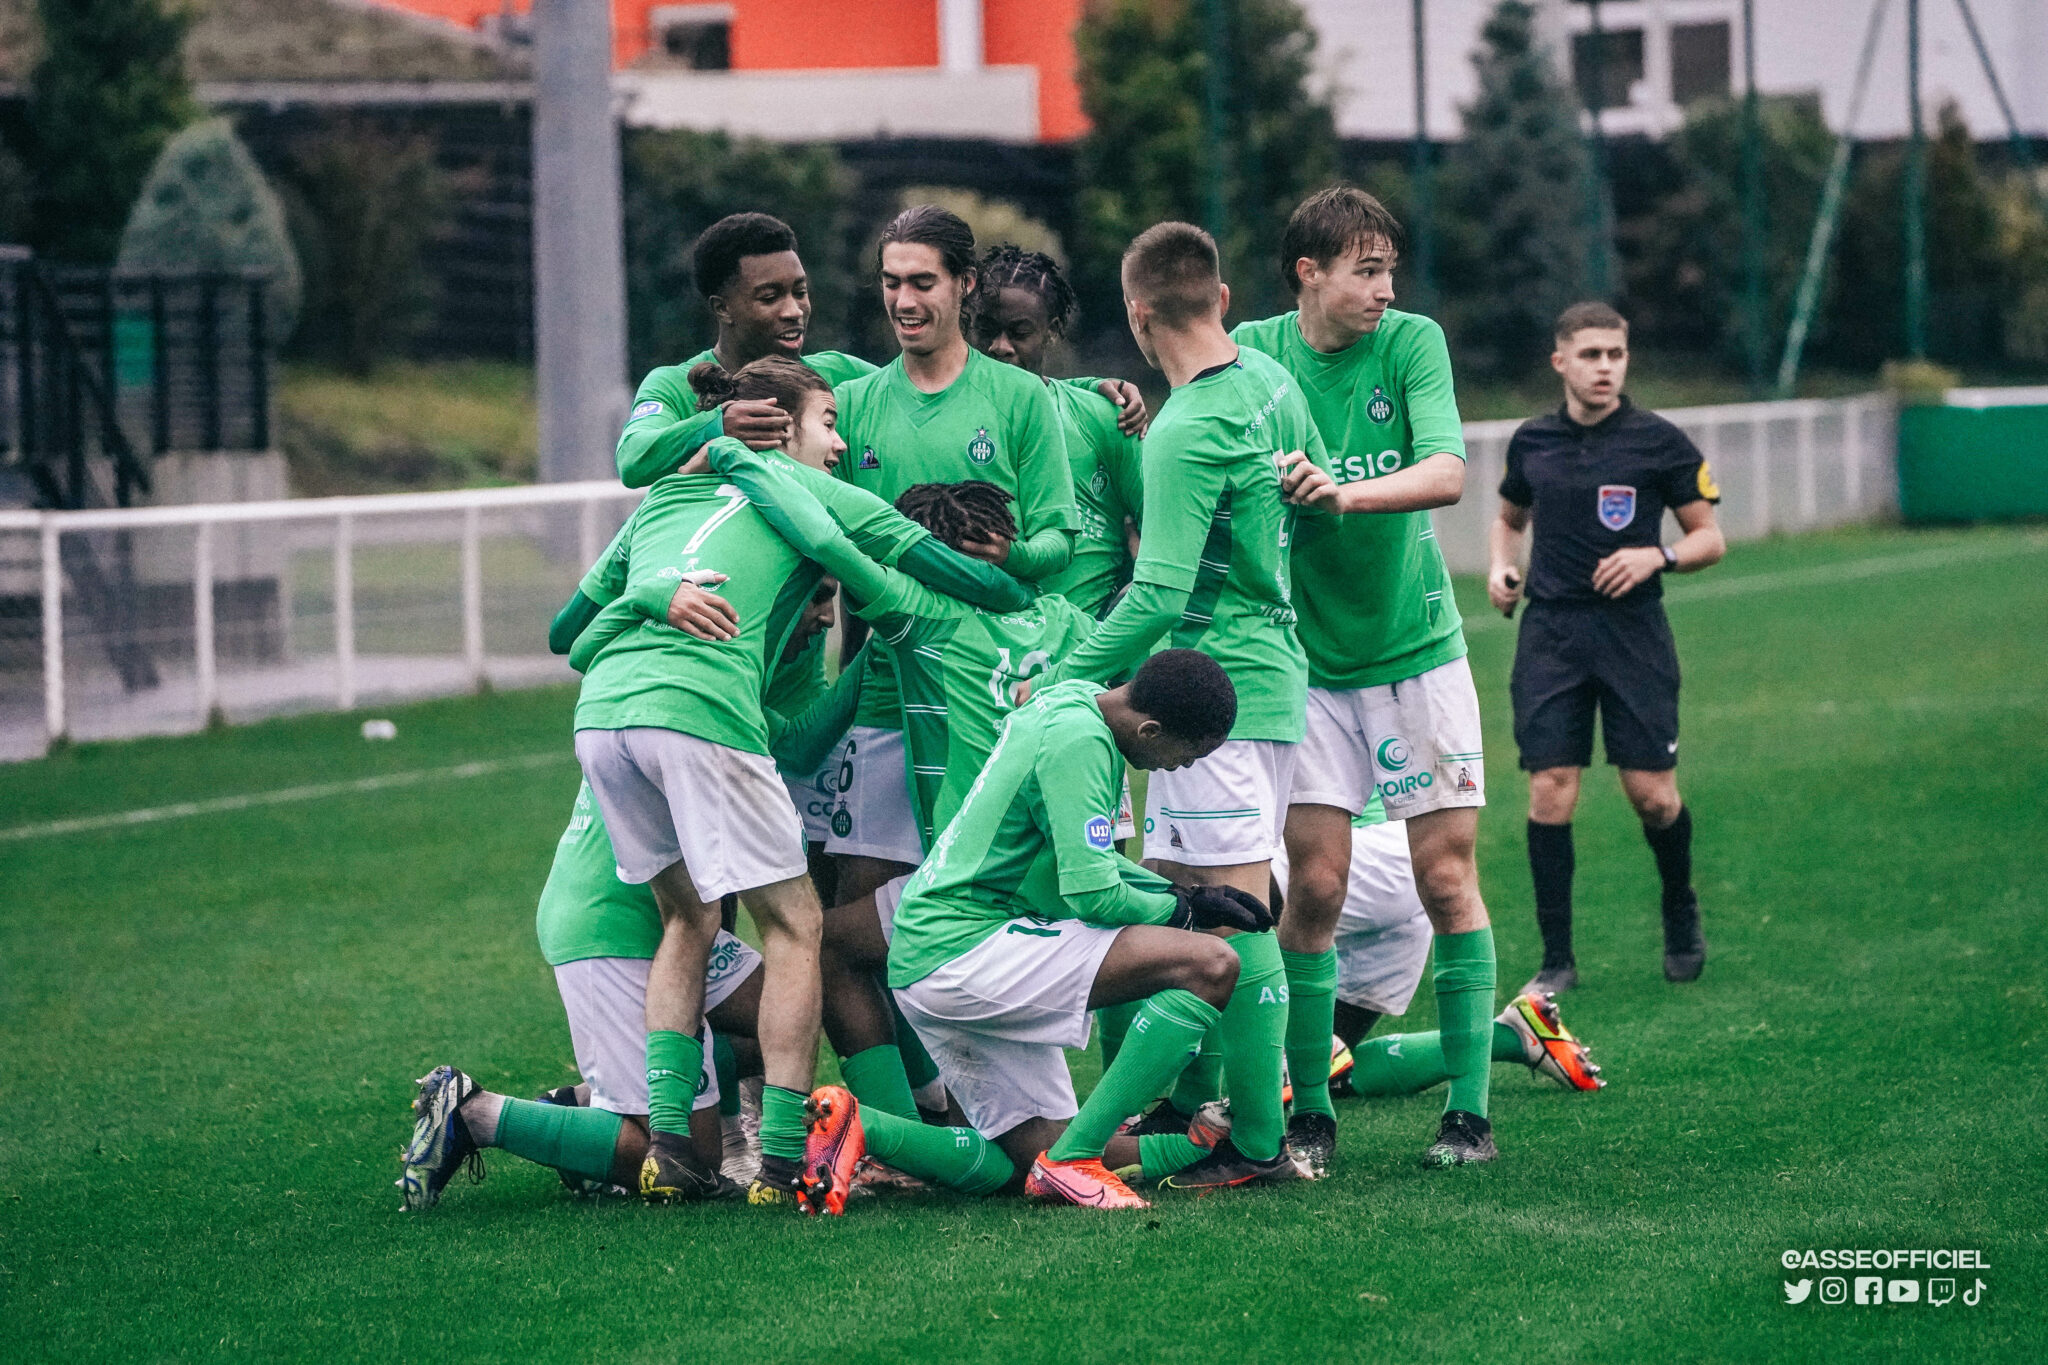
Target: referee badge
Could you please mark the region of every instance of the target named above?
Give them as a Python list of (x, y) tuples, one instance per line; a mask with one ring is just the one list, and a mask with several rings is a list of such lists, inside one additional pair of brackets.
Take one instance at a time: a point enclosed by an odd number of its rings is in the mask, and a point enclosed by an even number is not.
[(1366, 406), (1367, 415), (1373, 423), (1384, 425), (1392, 420), (1394, 413), (1393, 405), (1381, 386), (1375, 386), (1371, 397)]
[(996, 448), (985, 427), (979, 427), (967, 447), (967, 453), (971, 461), (977, 465), (987, 465), (995, 458)]
[(1598, 513), (1601, 523), (1610, 530), (1618, 532), (1630, 525), (1634, 519), (1636, 510), (1636, 490), (1633, 486), (1603, 485), (1598, 488)]

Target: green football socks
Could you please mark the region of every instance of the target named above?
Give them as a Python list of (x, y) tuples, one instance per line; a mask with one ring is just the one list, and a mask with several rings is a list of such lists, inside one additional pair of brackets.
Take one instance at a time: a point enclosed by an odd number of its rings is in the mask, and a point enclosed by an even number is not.
[[(1279, 1154), (1284, 1131), (1282, 1068), (1289, 1013), (1287, 976), (1278, 942), (1271, 933), (1239, 933), (1226, 940), (1241, 958), (1238, 981), (1219, 1028), (1226, 1084), (1231, 1098), (1232, 1127), (1231, 1140), (1240, 1153), (1255, 1161), (1267, 1161)], [(1327, 1083), (1328, 1031), (1323, 1040), (1324, 1074)]]
[(647, 1077), (649, 1092), (649, 1125), (651, 1131), (684, 1134), (688, 1132), (689, 1118), (703, 1073), (703, 1050), (699, 1037), (674, 1031), (654, 1030), (647, 1034)]
[(863, 1100), (859, 1113), (869, 1156), (916, 1177), (975, 1196), (993, 1194), (1014, 1177), (1014, 1165), (999, 1147), (968, 1127), (945, 1128), (925, 1124), (914, 1116), (904, 1117), (869, 1107)]
[(1316, 1112), (1334, 1116), (1328, 1085), (1338, 969), (1335, 948), (1317, 953), (1281, 952), (1289, 993), (1285, 1054), (1295, 1112)]
[[(1100, 1158), (1107, 1142), (1124, 1119), (1143, 1110), (1169, 1085), (1199, 1049), (1203, 1037), (1221, 1016), (1214, 1007), (1186, 990), (1172, 989), (1150, 996), (1136, 1014), (1114, 1064), (1107, 1068), (1091, 1095), (1048, 1154), (1054, 1160)], [(1274, 1101), (1278, 1102), (1276, 1077)]]
[[(1352, 1093), (1362, 1097), (1391, 1097), (1419, 1093), (1450, 1079), (1437, 1031), (1382, 1036), (1363, 1041), (1353, 1049)], [(1506, 1024), (1493, 1023), (1491, 1060), (1527, 1063), (1527, 1057), (1520, 1035)]]
[(1204, 1040), (1197, 1055), (1180, 1074), (1169, 1099), (1174, 1109), (1182, 1115), (1191, 1117), (1207, 1102), (1221, 1098), (1223, 1062), (1220, 1039), (1216, 1030), (1212, 1029)]
[(622, 1124), (621, 1116), (605, 1110), (506, 1098), (500, 1112), (494, 1145), (519, 1157), (596, 1181), (608, 1180)]
[(760, 1139), (763, 1154), (800, 1161), (804, 1152), (806, 1133), (804, 1106), (806, 1095), (779, 1086), (763, 1085)]
[(1140, 1137), (1138, 1141), (1143, 1179), (1150, 1181), (1162, 1179), (1209, 1155), (1210, 1149), (1199, 1146), (1183, 1134), (1154, 1134)]
[(916, 1122), (919, 1117), (906, 1071), (903, 1055), (895, 1044), (883, 1044), (860, 1052), (840, 1060), (840, 1073), (846, 1085), (859, 1102), (864, 1116), (880, 1110)]
[(1434, 978), (1442, 1056), (1450, 1083), (1446, 1107), (1486, 1117), (1489, 1096), (1496, 968), (1492, 930), (1488, 927), (1465, 933), (1436, 935), (1434, 942)]
[(1113, 1063), (1131, 1023), (1143, 1002), (1138, 1001), (1099, 1009), (1096, 1013), (1100, 1036), (1103, 1066), (1106, 1068)]

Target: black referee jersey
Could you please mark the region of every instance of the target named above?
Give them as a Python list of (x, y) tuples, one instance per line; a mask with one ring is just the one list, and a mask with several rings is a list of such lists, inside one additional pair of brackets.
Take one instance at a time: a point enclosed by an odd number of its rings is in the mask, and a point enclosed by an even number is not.
[[(1689, 438), (1674, 424), (1635, 405), (1624, 394), (1616, 410), (1598, 423), (1581, 427), (1564, 409), (1523, 423), (1510, 441), (1500, 495), (1508, 502), (1534, 511), (1533, 539), (1525, 595), (1530, 602), (1606, 603), (1591, 582), (1598, 562), (1620, 548), (1660, 546), (1664, 511), (1700, 500), (1719, 502), (1719, 493), (1706, 462)], [(1653, 575), (1620, 600), (1632, 602), (1662, 597), (1661, 575)]]

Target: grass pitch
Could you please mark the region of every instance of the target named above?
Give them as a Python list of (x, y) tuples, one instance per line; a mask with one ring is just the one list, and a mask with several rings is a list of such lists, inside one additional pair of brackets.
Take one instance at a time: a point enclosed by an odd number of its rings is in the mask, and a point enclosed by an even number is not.
[[(1696, 987), (1661, 981), (1653, 865), (1611, 776), (1595, 771), (1578, 821), (1581, 988), (1565, 1005), (1613, 1084), (1595, 1097), (1565, 1093), (1515, 1067), (1495, 1069), (1496, 1166), (1443, 1175), (1416, 1168), (1442, 1098), (1340, 1102), (1343, 1146), (1327, 1183), (1202, 1198), (1164, 1196), (1148, 1215), (1098, 1216), (1010, 1200), (871, 1203), (817, 1224), (746, 1207), (656, 1209), (571, 1199), (549, 1172), (498, 1156), (484, 1185), (456, 1184), (436, 1212), (404, 1216), (392, 1183), (414, 1077), (444, 1059), (518, 1095), (571, 1077), (567, 1026), (532, 937), (532, 908), (575, 786), (565, 691), (503, 695), (399, 709), (397, 743), (362, 743), (354, 716), (316, 717), (185, 738), (83, 747), (0, 771), (0, 1078), (0, 1316), (10, 1360), (259, 1357), (422, 1359), (1200, 1359), (1545, 1360), (1980, 1359), (2035, 1355), (2048, 1337), (2044, 958), (2048, 947), (2048, 534), (2000, 529), (1970, 533), (1859, 532), (1739, 547), (1719, 570), (1671, 585), (1672, 613), (1687, 671), (1684, 789), (1698, 816), (1698, 874), (1712, 958)], [(1481, 871), (1499, 933), (1504, 996), (1538, 961), (1505, 688), (1513, 634), (1462, 584), (1493, 762)], [(1980, 1304), (1785, 1304), (1785, 1249), (1981, 1248)], [(550, 753), (525, 766), (109, 828), (42, 832), (48, 822)], [(1400, 1028), (1433, 1027), (1427, 985)]]

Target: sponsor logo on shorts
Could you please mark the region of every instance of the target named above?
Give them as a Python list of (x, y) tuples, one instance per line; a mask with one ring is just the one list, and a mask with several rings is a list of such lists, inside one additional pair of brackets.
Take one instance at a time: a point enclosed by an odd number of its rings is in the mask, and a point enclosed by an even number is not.
[(716, 979), (731, 971), (740, 961), (744, 954), (744, 945), (737, 939), (721, 937), (715, 940), (712, 950), (707, 960), (706, 975), (708, 979)]
[(830, 828), (835, 836), (842, 839), (850, 836), (853, 828), (853, 821), (849, 811), (843, 806), (832, 813)]
[(871, 470), (879, 468), (879, 459), (873, 447), (869, 446), (863, 448), (858, 461), (858, 468), (864, 470)]
[(662, 402), (655, 400), (646, 400), (635, 406), (632, 410), (629, 420), (660, 414), (664, 410)]
[(1170, 846), (1182, 850), (1185, 846), (1181, 834), (1176, 825), (1169, 823)]
[(1389, 423), (1394, 415), (1394, 406), (1382, 387), (1375, 386), (1372, 396), (1366, 406), (1367, 415), (1374, 423), (1383, 425)]
[(1414, 794), (1433, 785), (1433, 775), (1427, 770), (1404, 777), (1385, 781), (1378, 786), (1383, 800), (1398, 802), (1410, 797)]
[(1636, 490), (1633, 486), (1603, 485), (1598, 488), (1598, 512), (1601, 523), (1612, 531), (1621, 531), (1633, 522), (1636, 510)]
[(1401, 737), (1390, 737), (1379, 744), (1376, 751), (1376, 761), (1381, 769), (1390, 773), (1400, 773), (1408, 767), (1410, 760), (1410, 751)]
[(1108, 850), (1113, 842), (1113, 824), (1107, 817), (1097, 816), (1087, 820), (1084, 830), (1084, 837), (1089, 846), (1098, 850)]
[(996, 448), (985, 427), (979, 427), (967, 447), (967, 453), (971, 461), (977, 465), (986, 465), (992, 462), (996, 454)]

